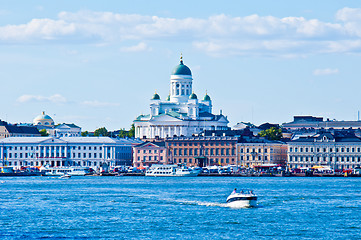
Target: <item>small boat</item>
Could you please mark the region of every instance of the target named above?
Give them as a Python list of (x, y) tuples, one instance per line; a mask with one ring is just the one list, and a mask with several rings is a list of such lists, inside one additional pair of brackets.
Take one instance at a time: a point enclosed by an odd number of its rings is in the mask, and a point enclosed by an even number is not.
[(67, 174), (65, 174), (59, 177), (61, 179), (67, 179), (71, 177), (71, 175)]
[(227, 206), (234, 208), (254, 207), (257, 205), (257, 195), (252, 191), (254, 190), (242, 190), (239, 192), (237, 192), (237, 189), (233, 189), (235, 190), (228, 196), (226, 203), (227, 201)]

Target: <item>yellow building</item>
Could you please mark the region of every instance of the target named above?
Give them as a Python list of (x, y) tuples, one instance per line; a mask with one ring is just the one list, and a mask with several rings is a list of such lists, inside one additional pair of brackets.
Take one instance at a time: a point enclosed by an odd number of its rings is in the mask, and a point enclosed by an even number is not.
[(237, 144), (237, 152), (239, 165), (243, 167), (249, 167), (271, 165), (285, 165), (287, 160), (287, 151), (288, 149), (287, 144), (279, 141), (271, 141), (261, 138), (251, 138), (249, 139), (242, 139), (243, 141)]

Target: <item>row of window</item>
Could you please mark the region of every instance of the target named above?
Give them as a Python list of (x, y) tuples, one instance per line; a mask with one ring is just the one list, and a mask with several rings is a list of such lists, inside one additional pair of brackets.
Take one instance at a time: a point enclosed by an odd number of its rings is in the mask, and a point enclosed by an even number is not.
[[(210, 145), (208, 146), (223, 146), (227, 145), (228, 146), (232, 144), (229, 142), (205, 142), (203, 143), (202, 144), (202, 145), (206, 146)], [(181, 142), (175, 142), (173, 143), (168, 144), (171, 146), (173, 145), (174, 146), (198, 146), (199, 144), (200, 143), (184, 142), (185, 143)]]
[[(29, 147), (25, 146), (25, 147), (20, 146), (20, 147), (15, 146), (15, 147), (10, 146), (8, 147), (4, 147), (4, 150), (24, 150), (39, 150), (39, 146), (33, 147), (34, 146)], [(102, 148), (101, 146), (97, 147), (96, 146), (92, 147), (90, 146), (86, 147), (86, 146), (81, 147), (81, 146), (76, 147), (74, 146), (70, 146), (69, 149), (71, 149), (76, 150), (74, 149), (82, 150), (80, 149), (87, 150), (98, 150), (96, 149), (102, 150)], [(40, 146), (40, 149), (55, 149), (60, 150), (60, 149), (64, 151), (66, 147), (64, 146)], [(121, 147), (120, 147), (121, 149), (123, 148)]]
[[(159, 152), (157, 149), (153, 150), (149, 149), (150, 150), (143, 150), (143, 153), (151, 153), (149, 154), (154, 153), (159, 153), (157, 152), (163, 153), (163, 150), (159, 150)], [(139, 153), (142, 151), (140, 150), (136, 151)]]
[(235, 149), (223, 148), (213, 148), (207, 149), (209, 148), (203, 149), (195, 149), (191, 148), (189, 149), (185, 148), (185, 149), (180, 148), (180, 149), (175, 148), (173, 151), (173, 155), (176, 156), (180, 156), (184, 155), (185, 156), (189, 155), (191, 156), (193, 155), (198, 156), (198, 152), (200, 156), (201, 155), (202, 155), (204, 150), (204, 154), (208, 156), (209, 155), (213, 156), (214, 155), (235, 155)]
[(294, 157), (290, 156), (289, 159), (290, 162), (315, 162), (313, 161), (320, 162), (326, 162), (329, 160), (332, 162), (361, 162), (361, 157), (354, 157), (350, 156), (344, 157), (329, 157), (331, 158), (323, 157)]
[[(143, 161), (158, 161), (158, 156), (143, 156)], [(163, 156), (160, 156), (159, 160), (161, 161), (163, 160)], [(139, 156), (138, 159), (139, 162), (141, 160)]]
[[(241, 161), (246, 160), (257, 160), (261, 161), (262, 160), (262, 156), (261, 155), (257, 156), (251, 156), (247, 155), (244, 159), (244, 156), (240, 156), (240, 159)], [(266, 156), (265, 155), (263, 160), (268, 161), (268, 157)]]
[(311, 147), (290, 147), (289, 150), (289, 152), (314, 152), (314, 150), (317, 152), (361, 152), (361, 148), (360, 147), (354, 148), (356, 147), (334, 147), (336, 148), (331, 147), (327, 148), (328, 147), (322, 147), (324, 148), (318, 147), (315, 148)]
[[(57, 153), (58, 154), (53, 155), (38, 153), (32, 154), (24, 153), (9, 153), (8, 156), (5, 152), (3, 155), (3, 158), (6, 159), (7, 157), (11, 159), (12, 158), (29, 158), (27, 157), (34, 158), (41, 158), (46, 157), (44, 158), (55, 157), (61, 157), (65, 158), (66, 156), (65, 154), (61, 154)], [(84, 154), (78, 153), (76, 156), (76, 153), (73, 153), (73, 158), (77, 157), (80, 158), (83, 156), (83, 158), (102, 158), (102, 153), (82, 153)], [(107, 154), (108, 158), (110, 158), (110, 153)], [(68, 153), (67, 157), (70, 158), (70, 154)]]
[[(246, 148), (245, 150), (242, 148), (240, 148), (240, 153), (244, 153), (244, 152), (248, 153), (252, 152), (250, 153), (257, 153), (255, 152), (262, 153), (262, 148), (257, 148), (259, 149), (253, 148), (252, 147), (252, 151), (250, 148)], [(267, 153), (268, 151), (268, 149), (266, 148), (264, 148), (264, 153)], [(273, 152), (273, 148), (272, 149), (271, 147), (270, 152)]]
[[(209, 161), (210, 165), (215, 164), (229, 163), (233, 164), (235, 163), (235, 159), (233, 157), (232, 159), (226, 158), (210, 158)], [(176, 163), (196, 163), (196, 160), (191, 159), (193, 158), (186, 159), (188, 158), (181, 159), (183, 158), (175, 158), (174, 161)]]

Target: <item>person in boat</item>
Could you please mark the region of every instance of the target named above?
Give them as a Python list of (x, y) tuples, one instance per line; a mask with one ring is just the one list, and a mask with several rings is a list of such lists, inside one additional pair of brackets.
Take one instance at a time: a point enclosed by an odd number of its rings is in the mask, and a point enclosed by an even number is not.
[(238, 189), (235, 188), (232, 193), (232, 194), (236, 194), (236, 190)]

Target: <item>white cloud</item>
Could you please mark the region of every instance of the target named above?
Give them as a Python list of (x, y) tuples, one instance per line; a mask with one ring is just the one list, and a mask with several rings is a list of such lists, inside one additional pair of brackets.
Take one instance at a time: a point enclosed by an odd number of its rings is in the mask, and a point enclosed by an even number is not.
[(325, 68), (327, 69), (315, 69), (313, 72), (313, 74), (317, 76), (324, 75), (329, 75), (338, 74), (339, 72), (339, 70), (337, 69)]
[(288, 17), (282, 18), (271, 16), (262, 16), (256, 15), (232, 17), (222, 14), (205, 18), (167, 18), (156, 16), (147, 16), (135, 14), (122, 14), (110, 12), (93, 12), (89, 11), (71, 12), (60, 12), (57, 19), (34, 19), (25, 24), (0, 26), (0, 43), (19, 44), (55, 42), (77, 43), (81, 42), (94, 44), (99, 47), (109, 44), (122, 44), (125, 40), (134, 44), (130, 46), (121, 46), (120, 50), (126, 52), (148, 51), (152, 49), (145, 42), (156, 40), (162, 42), (174, 40), (191, 44), (198, 49), (214, 55), (245, 55), (301, 56), (306, 54), (339, 52), (344, 53), (361, 51), (361, 9), (343, 8), (335, 14), (336, 22), (325, 22), (318, 19), (307, 19), (303, 17)]
[(33, 95), (24, 95), (20, 96), (17, 100), (17, 102), (21, 103), (32, 102), (32, 101), (37, 102), (47, 102), (58, 103), (58, 104), (67, 102), (66, 98), (59, 94), (55, 94), (51, 96)]
[(123, 47), (119, 50), (122, 52), (136, 52), (151, 51), (151, 48), (147, 46), (148, 45), (143, 42), (141, 42), (138, 44), (133, 46), (127, 47)]
[(84, 101), (80, 103), (83, 105), (93, 107), (115, 107), (121, 105), (118, 103), (102, 102), (95, 100), (91, 100), (93, 101)]

